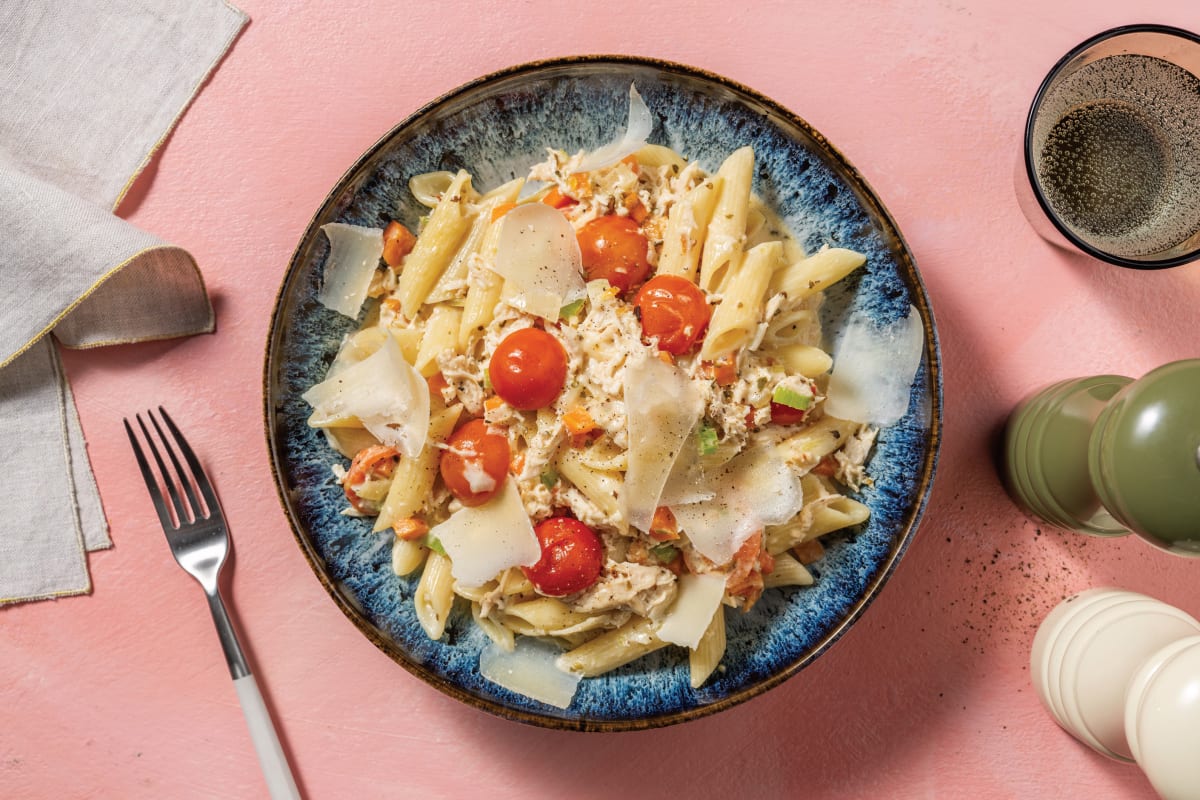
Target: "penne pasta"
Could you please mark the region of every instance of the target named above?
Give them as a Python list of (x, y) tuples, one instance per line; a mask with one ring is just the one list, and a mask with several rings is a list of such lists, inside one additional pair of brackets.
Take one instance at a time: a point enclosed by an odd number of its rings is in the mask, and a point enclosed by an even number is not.
[(453, 603), (454, 595), (450, 559), (436, 552), (431, 551), (428, 556), (414, 595), (414, 609), (419, 622), (429, 638), (436, 640), (441, 638), (444, 633)]
[(470, 174), (460, 171), (443, 194), (432, 212), (413, 249), (404, 260), (395, 291), (405, 318), (414, 320), (429, 294), (455, 254), (470, 225), (470, 220), (463, 195), (470, 188)]
[(417, 542), (397, 538), (393, 538), (392, 549), (392, 570), (395, 575), (403, 577), (415, 572), (424, 563), (428, 550)]
[(603, 674), (667, 645), (654, 634), (658, 624), (650, 619), (637, 617), (618, 629), (604, 633), (565, 653), (556, 660), (560, 669), (587, 677), (593, 677)]
[(702, 249), (706, 240), (706, 233), (716, 205), (722, 183), (720, 176), (706, 179), (692, 189), (669, 211), (657, 270), (658, 274), (670, 274), (679, 275), (695, 282), (698, 275)]
[(802, 469), (811, 469), (822, 458), (842, 446), (857, 427), (857, 423), (826, 416), (809, 426), (783, 440), (779, 446), (781, 451), (788, 462)]
[(468, 231), (450, 263), (440, 277), (425, 302), (431, 304), (455, 299), (464, 296), (468, 289), (469, 264), (472, 257), (480, 252), (487, 230), (492, 227), (492, 217), (499, 205), (515, 202), (524, 179), (515, 179), (487, 193), (482, 199)]
[(560, 476), (566, 479), (577, 488), (599, 509), (609, 516), (620, 512), (619, 496), (623, 482), (619, 473), (595, 470), (586, 464), (578, 450), (568, 448), (558, 460), (557, 466)]
[(724, 606), (718, 606), (696, 648), (689, 651), (689, 662), (690, 684), (692, 688), (699, 688), (718, 667), (726, 649), (726, 639)]
[(793, 304), (809, 296), (822, 291), (843, 278), (865, 263), (866, 259), (863, 254), (843, 248), (826, 248), (800, 261), (783, 268), (773, 278), (769, 288), (770, 294), (782, 293), (786, 296), (788, 304)]
[(461, 308), (443, 304), (435, 306), (426, 323), (425, 334), (421, 341), (417, 356), (413, 365), (420, 374), (427, 378), (440, 372), (438, 357), (444, 354), (456, 354), (460, 351), (458, 335), (463, 315)]
[(778, 241), (757, 246), (745, 255), (744, 261), (732, 272), (728, 287), (714, 313), (700, 351), (700, 359), (711, 361), (734, 352), (751, 341), (758, 327), (764, 306), (766, 289), (783, 250)]
[(792, 556), (781, 550), (774, 558), (774, 567), (770, 572), (764, 574), (764, 588), (776, 588), (784, 586), (805, 586), (812, 585), (814, 580), (807, 568)]
[(401, 458), (396, 467), (388, 494), (385, 498), (373, 529), (379, 531), (392, 527), (394, 522), (416, 514), (422, 507), (433, 488), (438, 465), (437, 444), (445, 441), (453, 430), (462, 409), (461, 405), (454, 405), (431, 415), (426, 443), (418, 458)]
[(833, 361), (831, 356), (822, 348), (804, 344), (792, 344), (768, 352), (782, 363), (789, 373), (799, 374), (809, 378), (816, 378), (826, 373), (831, 369)]
[(735, 265), (744, 245), (754, 163), (753, 148), (743, 147), (728, 156), (716, 173), (722, 181), (715, 206), (704, 239), (698, 285), (706, 291), (715, 292), (723, 289), (727, 272)]

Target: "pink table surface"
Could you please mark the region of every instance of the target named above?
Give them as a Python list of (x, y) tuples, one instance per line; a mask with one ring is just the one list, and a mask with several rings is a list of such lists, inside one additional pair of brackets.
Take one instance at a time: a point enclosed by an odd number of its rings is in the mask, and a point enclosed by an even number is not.
[[(1136, 21), (1200, 27), (1192, 0), (1130, 3), (1104, 1), (733, 3), (383, 3), (243, 0), (252, 21), (120, 211), (132, 221), (193, 251), (202, 266), (220, 318), (216, 335), (66, 355), (115, 547), (92, 556), (93, 595), (0, 610), (0, 798), (262, 797), (266, 790), (199, 590), (171, 561), (119, 421), (149, 404), (166, 404), (216, 476), (238, 549), (230, 592), (248, 649), (307, 797), (529, 797), (1126, 798), (1154, 796), (1137, 767), (1107, 761), (1073, 740), (1044, 713), (1029, 682), (1028, 651), (1037, 624), (1060, 598), (1089, 586), (1112, 585), (1150, 593), (1198, 615), (1197, 564), (1158, 553), (1136, 540), (1101, 541), (1056, 531), (1026, 518), (1006, 499), (989, 448), (1007, 413), (1026, 392), (1062, 377), (1109, 372), (1138, 375), (1166, 361), (1197, 355), (1200, 266), (1148, 274), (1122, 271), (1053, 249), (1034, 234), (1015, 205), (1011, 179), (1023, 114), (1043, 74), (1068, 48), (1101, 29)], [(362, 151), (418, 106), (478, 75), (526, 60), (587, 52), (634, 53), (694, 64), (752, 86), (807, 118), (865, 174), (899, 222), (927, 283), (940, 329), (945, 377), (944, 443), (935, 487), (922, 528), (878, 600), (835, 647), (786, 684), (732, 710), (680, 726), (629, 734), (573, 734), (522, 726), (458, 704), (407, 673), (364, 639), (328, 598), (297, 548), (273, 488), (262, 426), (262, 359), (270, 310), (294, 244), (329, 188)]]

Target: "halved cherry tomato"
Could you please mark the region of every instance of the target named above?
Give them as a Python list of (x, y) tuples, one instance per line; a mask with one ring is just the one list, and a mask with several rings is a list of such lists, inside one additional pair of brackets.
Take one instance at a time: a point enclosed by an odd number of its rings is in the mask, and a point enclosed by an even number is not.
[(397, 221), (391, 221), (386, 227), (383, 234), (384, 246), (382, 255), (385, 262), (393, 267), (401, 264), (404, 258), (415, 247), (416, 237), (405, 226)]
[(506, 476), (510, 459), (510, 448), (506, 437), (499, 433), (493, 433), (482, 419), (473, 419), (456, 430), (446, 442), (448, 448), (441, 456), (439, 470), (444, 483), (451, 493), (466, 506), (477, 506), (487, 502), (501, 489)]
[(541, 558), (532, 567), (522, 567), (523, 572), (541, 594), (551, 596), (564, 596), (584, 590), (595, 583), (603, 567), (604, 559), (604, 547), (598, 535), (586, 524), (570, 517), (553, 517), (543, 521), (534, 528), (541, 548)]
[(563, 388), (567, 371), (567, 355), (562, 345), (554, 336), (539, 328), (524, 328), (509, 334), (496, 348), (489, 365), (489, 377), (495, 393), (517, 410), (531, 410), (547, 406), (554, 401)]
[(647, 256), (648, 241), (632, 218), (613, 215), (595, 218), (584, 225), (577, 233), (582, 259), (583, 269), (588, 280), (605, 279), (622, 294), (645, 280), (651, 269)]
[(378, 502), (361, 497), (358, 492), (366, 482), (390, 477), (394, 471), (400, 455), (396, 449), (383, 445), (370, 445), (357, 452), (353, 459), (342, 484), (345, 496), (355, 510), (363, 514), (374, 515), (379, 514), (379, 506)]
[(707, 303), (705, 293), (692, 282), (678, 275), (665, 274), (653, 277), (639, 289), (634, 298), (633, 305), (638, 309), (644, 335), (648, 338), (657, 336), (659, 349), (677, 355), (688, 353), (704, 335), (711, 317), (711, 308)]

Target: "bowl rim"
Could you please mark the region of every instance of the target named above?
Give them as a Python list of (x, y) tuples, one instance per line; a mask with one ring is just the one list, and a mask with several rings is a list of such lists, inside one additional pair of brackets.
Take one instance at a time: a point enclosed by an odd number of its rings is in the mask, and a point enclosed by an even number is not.
[[(911, 250), (883, 201), (848, 159), (807, 121), (761, 92), (706, 69), (654, 57), (617, 54), (586, 54), (531, 60), (490, 72), (451, 89), (414, 110), (370, 145), (333, 185), (306, 224), (287, 265), (274, 301), (266, 338), (262, 387), (265, 435), (274, 487), (294, 538), (314, 574), (343, 614), (380, 650), (414, 676), (456, 700), (499, 717), (538, 727), (586, 732), (614, 732), (652, 729), (702, 718), (758, 697), (797, 674), (831, 647), (869, 607), (893, 573), (912, 540), (927, 507), (938, 460), (942, 436), (943, 382), (939, 336), (925, 285)], [(608, 65), (649, 68), (722, 86), (743, 100), (753, 101), (810, 137), (837, 166), (860, 198), (866, 198), (884, 228), (884, 233), (899, 246), (894, 252), (901, 273), (913, 289), (911, 301), (921, 314), (924, 335), (930, 421), (926, 452), (914, 490), (913, 502), (876, 574), (833, 627), (800, 658), (762, 680), (704, 705), (636, 718), (602, 719), (540, 714), (472, 694), (455, 683), (425, 669), (389, 640), (349, 601), (322, 567), (323, 558), (315, 551), (289, 499), (283, 471), (283, 452), (275, 433), (280, 423), (272, 403), (272, 390), (280, 365), (274, 361), (286, 327), (280, 312), (299, 271), (298, 267), (316, 222), (328, 213), (355, 177), (389, 140), (443, 105), (492, 82), (562, 68)]]

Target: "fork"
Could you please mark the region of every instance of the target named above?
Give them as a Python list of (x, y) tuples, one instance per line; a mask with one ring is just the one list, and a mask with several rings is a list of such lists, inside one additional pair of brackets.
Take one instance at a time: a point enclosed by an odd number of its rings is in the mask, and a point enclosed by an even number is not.
[[(203, 586), (231, 675), (272, 800), (301, 797), (259, 689), (245, 658), (220, 593), (219, 575), (229, 548), (229, 538), (223, 513), (214, 490), (195, 454), (166, 411), (159, 405), (158, 411), (171, 436), (167, 436), (152, 410), (147, 412), (151, 425), (174, 470), (177, 481), (172, 478), (154, 437), (139, 413), (135, 418), (158, 469), (156, 477), (127, 418), (122, 421), (176, 562)], [(184, 469), (172, 445), (173, 440), (189, 469)], [(170, 500), (169, 506), (159, 484), (160, 478)]]

